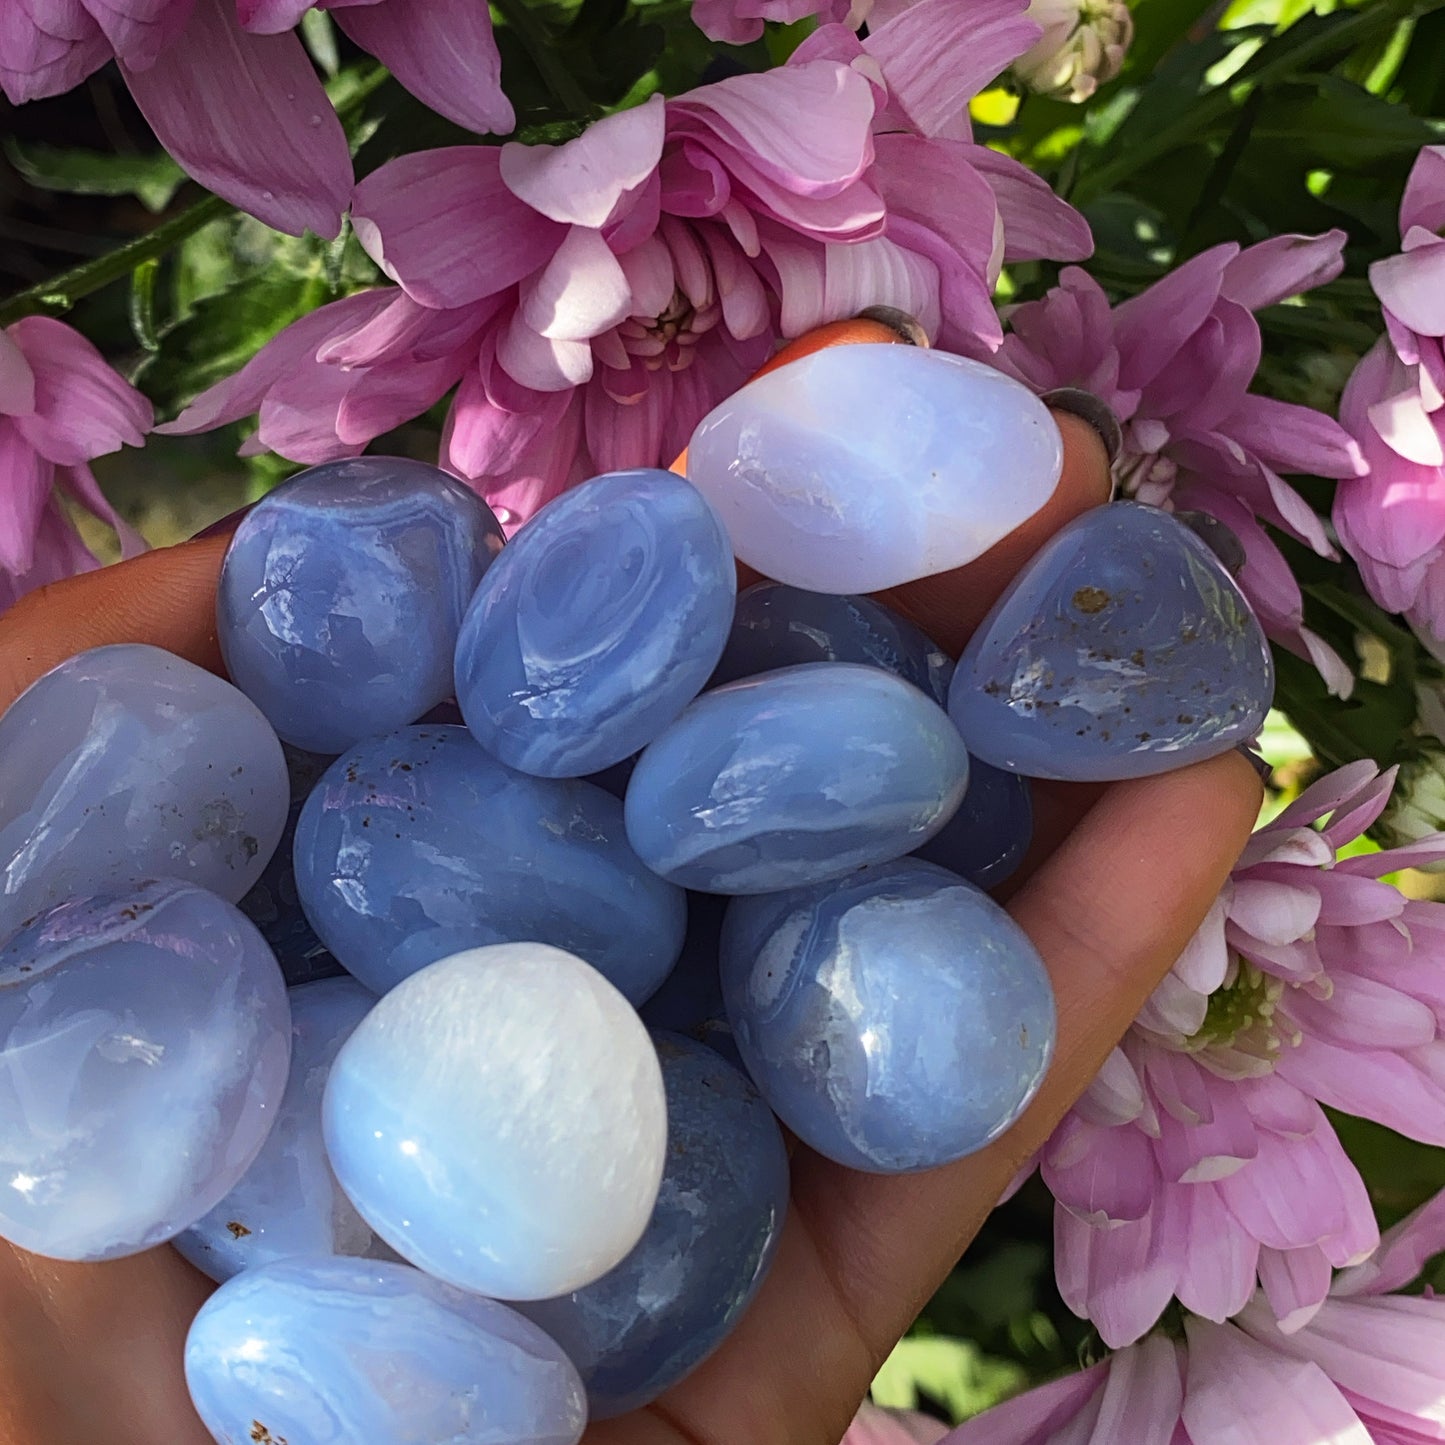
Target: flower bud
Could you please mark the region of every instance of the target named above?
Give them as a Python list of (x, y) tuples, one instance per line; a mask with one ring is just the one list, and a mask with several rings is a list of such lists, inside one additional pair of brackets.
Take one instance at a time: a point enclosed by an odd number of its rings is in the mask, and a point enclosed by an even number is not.
[[(1416, 758), (1401, 765), (1391, 798), (1374, 829), (1385, 847), (1400, 847), (1445, 830), (1445, 752), (1432, 747)], [(1416, 863), (1415, 867), (1434, 873), (1445, 872), (1445, 857), (1433, 862)]]
[(1078, 103), (1091, 96), (1100, 84), (1117, 76), (1133, 36), (1133, 21), (1125, 0), (1031, 0), (1026, 14), (1044, 29), (1041, 37), (1011, 68), (1015, 79), (1029, 92)]

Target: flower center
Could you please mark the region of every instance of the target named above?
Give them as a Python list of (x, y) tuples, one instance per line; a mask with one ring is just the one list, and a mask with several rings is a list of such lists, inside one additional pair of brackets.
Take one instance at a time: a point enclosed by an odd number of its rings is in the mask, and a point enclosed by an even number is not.
[(618, 334), (627, 352), (640, 359), (647, 370), (657, 370), (665, 366), (672, 371), (683, 371), (692, 361), (696, 342), (717, 324), (721, 314), (720, 306), (711, 297), (705, 305), (697, 305), (678, 287), (667, 307), (654, 318), (633, 316), (618, 327)]
[(1131, 452), (1127, 440), (1125, 450), (1114, 466), (1114, 474), (1120, 496), (1132, 498), (1149, 505), (1162, 506), (1169, 501), (1178, 472), (1177, 464), (1159, 452)]
[(1206, 1017), (1196, 1033), (1183, 1041), (1181, 1050), (1196, 1056), (1201, 1064), (1222, 1077), (1254, 1077), (1272, 1072), (1286, 1044), (1293, 1046), (1301, 1037), (1277, 1011), (1285, 984), (1239, 956), (1233, 954), (1230, 973), (1223, 985), (1208, 998)]

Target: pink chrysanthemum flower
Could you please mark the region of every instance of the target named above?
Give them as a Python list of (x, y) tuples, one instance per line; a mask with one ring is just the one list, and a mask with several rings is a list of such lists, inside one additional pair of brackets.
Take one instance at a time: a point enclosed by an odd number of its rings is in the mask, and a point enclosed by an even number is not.
[(817, 15), (822, 23), (842, 23), (854, 31), (867, 20), (872, 9), (872, 0), (692, 0), (691, 15), (693, 22), (711, 39), (735, 45), (744, 45), (760, 38), (764, 32), (765, 22), (790, 24)]
[(1322, 1445), (1418, 1445), (1445, 1438), (1445, 1300), (1390, 1293), (1411, 1282), (1427, 1259), (1445, 1247), (1445, 1199), (1442, 1194), (1386, 1234), (1371, 1262), (1339, 1276), (1309, 1323), (1290, 1334), (1280, 1329), (1265, 1298), (1257, 1294), (1229, 1324), (1186, 1317), (1182, 1342), (1155, 1334), (1084, 1371), (1032, 1390), (971, 1420), (943, 1438), (943, 1445)]
[(1343, 482), (1335, 494), (1334, 519), (1342, 544), (1358, 564), (1366, 586), (1379, 605), (1406, 616), (1430, 649), (1445, 657), (1445, 299), (1445, 146), (1424, 147), (1411, 173), (1400, 208), (1402, 252), (1372, 265), (1369, 276), (1383, 307), (1387, 333), (1361, 361), (1346, 387), (1340, 418), (1360, 442), (1370, 475)]
[[(1037, 35), (1017, 0), (923, 0), (862, 43), (842, 26), (823, 26), (785, 67), (742, 76), (612, 115), (565, 145), (454, 148), (401, 157), (359, 185), (352, 210), (358, 237), (399, 288), (356, 295), (306, 316), (275, 338), (246, 368), (201, 396), (168, 430), (194, 432), (260, 411), (257, 445), (306, 462), (359, 453), (372, 438), (432, 405), (459, 382), (444, 436), (443, 464), (473, 480), (514, 526), (565, 486), (601, 470), (671, 463), (707, 410), (736, 389), (786, 337), (874, 304), (910, 311), (945, 348), (990, 350), (1002, 336), (990, 295), (1003, 254), (1082, 256), (1092, 243), (1082, 218), (1015, 163), (967, 140), (930, 132), (961, 115), (969, 98)], [(967, 34), (947, 65), (937, 62), (940, 36)]]
[(1253, 312), (1330, 280), (1340, 272), (1343, 231), (1315, 237), (1284, 236), (1244, 249), (1224, 243), (1194, 257), (1145, 291), (1112, 309), (1099, 283), (1072, 267), (1044, 299), (1014, 308), (999, 363), (1039, 391), (1061, 386), (1083, 386), (1109, 403), (1124, 423), (1124, 449), (1114, 469), (1123, 493), (1149, 503), (1212, 514), (1237, 533), (1247, 556), (1239, 581), (1270, 637), (1313, 661), (1335, 693), (1348, 694), (1353, 682), (1350, 670), (1330, 647), (1302, 625), (1302, 598), (1298, 584), (1261, 522), (1268, 522), (1327, 558), (1335, 555), (1320, 518), (1283, 478), (1284, 473), (1351, 478), (1365, 469), (1358, 445), (1338, 423), (1318, 411), (1249, 393), (1261, 352), (1261, 334)]
[(153, 421), (150, 404), (108, 366), (94, 346), (71, 328), (50, 318), (30, 317), (0, 331), (0, 613), (31, 589), (99, 565), (66, 515), (61, 494), (115, 528), (126, 556), (145, 550), (144, 540), (121, 520), (101, 492), (88, 463), (125, 445), (140, 446)]
[(350, 38), (383, 61), (397, 79), (434, 110), (473, 130), (506, 132), (514, 128), (513, 108), (501, 90), (500, 62), (487, 5), (473, 0), (0, 0), (0, 88), (14, 104), (66, 92), (114, 57), (132, 94), (164, 147), (191, 177), (276, 228), (296, 235), (308, 229), (328, 238), (338, 234), (354, 176), (344, 131), (293, 27), (313, 4), (330, 11)]
[(1388, 800), (1394, 776), (1363, 760), (1321, 779), (1251, 840), (1205, 924), (1041, 1155), (1043, 1177), (1055, 1196), (1056, 1274), (1065, 1301), (1115, 1347), (1140, 1339), (1173, 1298), (1203, 1318), (1222, 1322), (1242, 1309), (1260, 1283), (1283, 1329), (1298, 1329), (1320, 1308), (1333, 1268), (1354, 1264), (1374, 1250), (1378, 1235), (1366, 1190), (1320, 1106), (1370, 1119), (1424, 1142), (1445, 1145), (1445, 904), (1406, 899), (1382, 874), (1445, 856), (1445, 835), (1432, 835), (1405, 849), (1340, 857), (1340, 850), (1374, 821)]

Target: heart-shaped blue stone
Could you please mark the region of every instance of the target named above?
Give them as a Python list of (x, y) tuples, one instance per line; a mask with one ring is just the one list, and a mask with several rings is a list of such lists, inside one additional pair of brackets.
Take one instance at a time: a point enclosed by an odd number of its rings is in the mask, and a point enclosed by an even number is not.
[(1263, 722), (1273, 695), (1273, 664), (1261, 627), (1238, 587), (1203, 540), (1166, 512), (1129, 501), (1090, 510), (1059, 531), (1017, 576), (968, 645), (950, 685), (949, 710), (972, 755), (997, 766), (1036, 777), (1083, 781), (1113, 780), (1157, 774), (1220, 754), (1255, 735)]

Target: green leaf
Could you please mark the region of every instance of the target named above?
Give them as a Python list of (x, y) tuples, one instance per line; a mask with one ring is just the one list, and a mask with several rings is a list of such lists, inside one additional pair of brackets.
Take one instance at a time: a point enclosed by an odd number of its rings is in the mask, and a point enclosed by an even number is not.
[(68, 194), (110, 196), (135, 196), (153, 213), (163, 212), (187, 177), (165, 152), (142, 155), (121, 155), (58, 147), (40, 142), (23, 143), (8, 136), (4, 142), (5, 154), (25, 181), (40, 189)]
[(1025, 1371), (1013, 1363), (985, 1356), (971, 1341), (938, 1337), (909, 1337), (898, 1344), (883, 1365), (872, 1386), (872, 1399), (883, 1408), (917, 1409), (930, 1400), (946, 1408), (956, 1423), (979, 1413), (1020, 1390), (1028, 1382)]
[(1349, 169), (1367, 167), (1399, 155), (1412, 159), (1421, 146), (1437, 141), (1445, 127), (1415, 116), (1341, 77), (1325, 74), (1305, 83), (1274, 87), (1262, 103), (1255, 126), (1255, 141), (1268, 150), (1287, 152), (1295, 164)]

